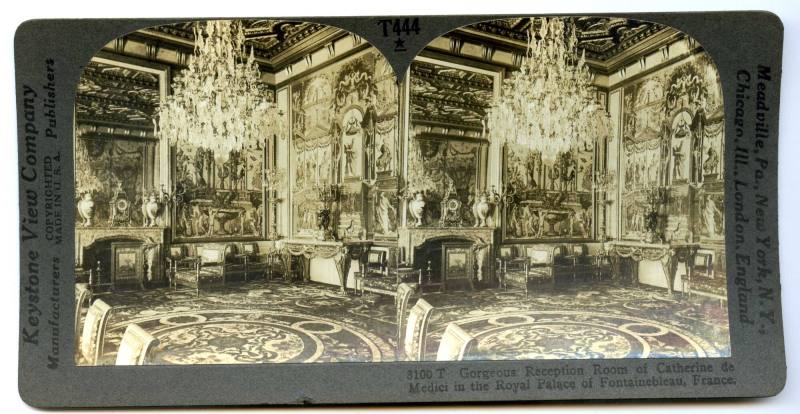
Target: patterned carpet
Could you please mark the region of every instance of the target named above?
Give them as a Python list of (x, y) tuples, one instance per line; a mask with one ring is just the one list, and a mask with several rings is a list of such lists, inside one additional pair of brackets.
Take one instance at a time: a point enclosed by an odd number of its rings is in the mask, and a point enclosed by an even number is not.
[[(202, 293), (198, 299), (193, 292), (164, 289), (108, 294), (102, 298), (116, 309), (109, 324), (105, 349), (107, 360), (112, 360), (127, 323), (137, 323), (161, 341), (154, 364), (209, 364), (307, 362), (375, 362), (396, 360), (396, 329), (393, 298), (373, 296), (341, 296), (336, 287), (312, 283), (304, 285), (256, 281)], [(620, 358), (730, 356), (727, 312), (718, 302), (695, 298), (668, 297), (664, 290), (643, 286), (623, 287), (608, 283), (572, 287), (554, 292), (532, 293), (527, 299), (523, 292), (492, 289), (479, 291), (425, 294), (425, 298), (435, 307), (427, 343), (428, 354), (433, 357), (445, 326), (455, 321), (478, 339), (479, 346), (469, 359), (531, 359)]]
[(478, 339), (478, 351), (470, 359), (586, 359), (591, 358), (722, 357), (730, 355), (730, 347), (727, 310), (716, 301), (693, 297), (669, 296), (665, 290), (646, 286), (630, 287), (605, 283), (592, 285), (578, 285), (547, 293), (531, 294), (529, 298), (517, 292), (494, 290), (478, 292), (475, 296), (453, 293), (426, 298), (438, 311), (433, 314), (428, 351), (434, 354), (444, 328), (449, 322), (456, 322)]

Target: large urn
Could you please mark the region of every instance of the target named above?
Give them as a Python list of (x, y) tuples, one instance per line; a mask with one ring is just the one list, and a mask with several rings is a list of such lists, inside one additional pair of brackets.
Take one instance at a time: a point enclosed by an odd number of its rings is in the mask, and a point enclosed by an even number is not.
[(409, 212), (414, 220), (413, 226), (418, 227), (422, 225), (425, 203), (422, 193), (416, 193), (413, 198), (408, 203), (408, 208)]
[(473, 213), (475, 217), (475, 223), (474, 227), (487, 227), (487, 221), (491, 207), (488, 201), (488, 198), (485, 194), (480, 196), (473, 206)]
[(83, 221), (82, 226), (84, 227), (88, 227), (92, 225), (92, 219), (94, 211), (94, 203), (91, 192), (87, 192), (82, 194), (81, 199), (77, 202), (77, 208), (78, 212)]
[(144, 227), (153, 227), (157, 226), (157, 222), (160, 205), (155, 194), (151, 194), (146, 201), (142, 204), (143, 224)]

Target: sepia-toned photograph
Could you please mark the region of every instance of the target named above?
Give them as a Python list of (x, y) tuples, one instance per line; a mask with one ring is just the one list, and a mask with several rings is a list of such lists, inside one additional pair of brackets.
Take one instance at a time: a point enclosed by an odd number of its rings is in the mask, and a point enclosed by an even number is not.
[(703, 358), (731, 357), (726, 264), (724, 105), (718, 68), (700, 43), (675, 28), (652, 22), (602, 16), (524, 17), (485, 21), (458, 28), (431, 41), (415, 58), (406, 73), (397, 73), (379, 50), (355, 33), (320, 23), (284, 20), (207, 20), (143, 28), (109, 42), (85, 64), (76, 92), (74, 113), (75, 315), (75, 364), (82, 366), (577, 359)]

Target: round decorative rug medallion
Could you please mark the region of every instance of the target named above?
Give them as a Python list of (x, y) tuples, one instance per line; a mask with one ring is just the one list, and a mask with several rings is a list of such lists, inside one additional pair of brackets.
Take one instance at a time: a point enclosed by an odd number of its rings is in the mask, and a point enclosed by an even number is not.
[(252, 310), (211, 310), (162, 314), (156, 317), (145, 316), (112, 326), (109, 332), (110, 337), (121, 335), (128, 323), (136, 323), (159, 339), (161, 344), (155, 354), (154, 364), (228, 364), (338, 362), (379, 362), (393, 357), (394, 351), (389, 343), (369, 332), (340, 322), (319, 317), (295, 313)]
[[(477, 339), (477, 348), (470, 359), (493, 360), (558, 359), (606, 359), (662, 357), (700, 357), (713, 356), (717, 349), (705, 340), (676, 328), (649, 320), (626, 316), (575, 311), (528, 311), (489, 316), (478, 316), (454, 321)], [(439, 326), (433, 333), (431, 342), (438, 343), (442, 330), (443, 321), (437, 321)]]

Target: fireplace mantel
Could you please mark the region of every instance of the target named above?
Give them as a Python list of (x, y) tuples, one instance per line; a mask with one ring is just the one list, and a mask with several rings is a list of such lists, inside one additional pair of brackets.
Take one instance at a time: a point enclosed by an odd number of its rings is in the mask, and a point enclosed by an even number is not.
[(488, 276), (488, 280), (493, 278), (490, 265), (486, 275), (483, 271), (486, 266), (486, 256), (491, 259), (497, 239), (497, 230), (493, 227), (409, 227), (399, 229), (398, 234), (399, 244), (405, 252), (407, 262), (414, 264), (415, 249), (423, 245), (426, 241), (433, 240), (463, 239), (472, 241), (477, 260), (479, 280), (484, 280), (484, 276)]
[(153, 246), (147, 250), (146, 260), (148, 265), (148, 280), (155, 280), (162, 279), (161, 270), (162, 266), (160, 266), (163, 246), (167, 239), (168, 231), (167, 227), (77, 227), (75, 233), (75, 248), (76, 268), (84, 266), (84, 253), (86, 248), (92, 246), (95, 242), (103, 240), (124, 239), (131, 239), (140, 240), (143, 244)]

